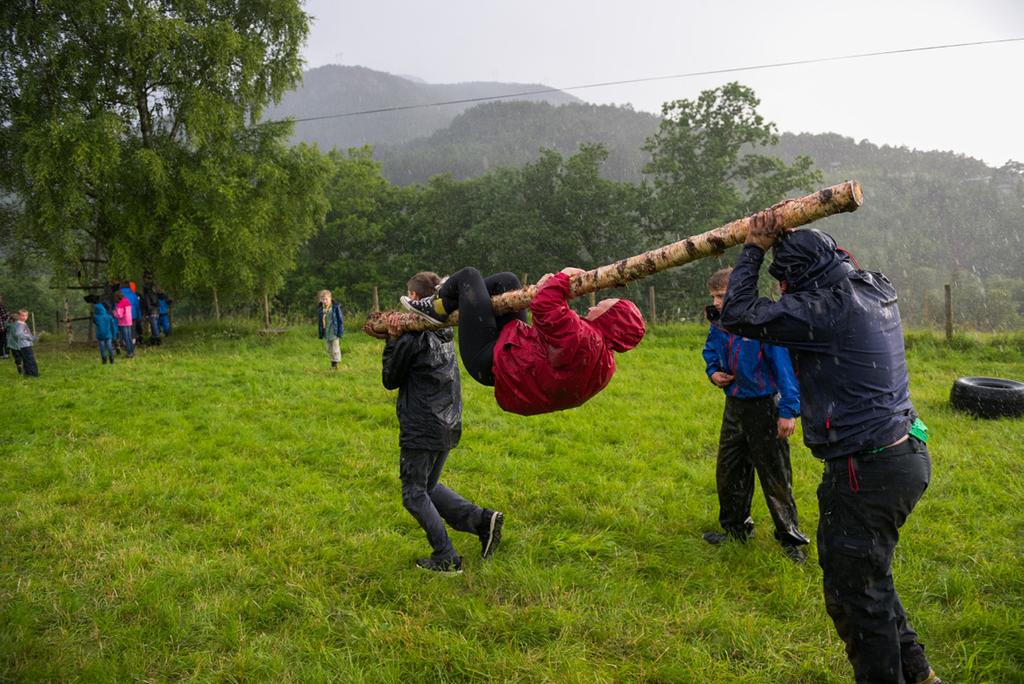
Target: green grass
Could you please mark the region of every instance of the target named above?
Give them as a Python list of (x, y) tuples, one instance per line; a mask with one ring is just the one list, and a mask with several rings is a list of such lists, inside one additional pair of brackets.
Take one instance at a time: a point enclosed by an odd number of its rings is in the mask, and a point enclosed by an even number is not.
[[(482, 562), (476, 538), (453, 532), (456, 547), (466, 556), (464, 576), (431, 577), (411, 565), (429, 550), (416, 522), (400, 507), (394, 394), (380, 387), (380, 342), (354, 331), (344, 340), (342, 370), (332, 373), (321, 345), (308, 328), (263, 338), (249, 325), (181, 329), (163, 346), (111, 367), (100, 365), (96, 350), (45, 343), (37, 350), (42, 376), (37, 382), (17, 378), (10, 362), (0, 367), (5, 392), (0, 450), (0, 681), (25, 681), (652, 682), (847, 682), (852, 678), (843, 650), (823, 607), (815, 548), (806, 567), (790, 565), (775, 545), (761, 493), (755, 495), (756, 540), (745, 546), (708, 547), (699, 534), (718, 525), (713, 465), (723, 396), (704, 379), (700, 351), (705, 332), (697, 326), (658, 326), (637, 350), (619, 358), (620, 369), (610, 388), (583, 407), (566, 413), (525, 418), (498, 411), (489, 390), (464, 379), (464, 438), (447, 465), (444, 482), (480, 504), (507, 512), (505, 541), (492, 561)], [(1024, 336), (958, 338), (952, 350), (935, 336), (914, 333), (909, 340), (913, 397), (932, 433), (933, 483), (905, 527), (894, 566), (897, 588), (938, 672), (950, 682), (1024, 682), (1024, 420), (978, 421), (948, 408), (949, 387), (958, 375), (1024, 376)], [(815, 489), (822, 467), (799, 442), (793, 448), (795, 488), (804, 531), (812, 534), (817, 521)]]

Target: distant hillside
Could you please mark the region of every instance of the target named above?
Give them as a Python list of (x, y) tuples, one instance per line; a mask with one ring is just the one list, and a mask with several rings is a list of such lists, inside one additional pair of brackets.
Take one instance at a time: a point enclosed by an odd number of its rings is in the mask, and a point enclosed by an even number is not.
[(828, 184), (851, 178), (861, 181), (866, 202), (855, 214), (829, 218), (827, 229), (841, 235), (873, 263), (882, 263), (898, 277), (902, 271), (933, 269), (939, 274), (962, 274), (963, 278), (987, 278), (998, 275), (1024, 279), (1024, 261), (1018, 257), (1024, 230), (1024, 177), (1011, 167), (993, 168), (979, 160), (950, 152), (910, 150), (904, 147), (879, 146), (833, 134), (784, 134), (775, 150), (786, 161), (798, 154), (808, 154), (822, 171)]
[[(318, 117), (343, 113), (467, 99), (494, 97), (514, 93), (545, 89), (545, 85), (489, 82), (475, 82), (452, 84), (429, 84), (358, 66), (329, 65), (305, 71), (302, 86), (285, 94), (281, 102), (267, 110), (265, 119)], [(390, 145), (428, 136), (449, 124), (452, 119), (475, 103), (418, 108), (297, 123), (293, 141), (316, 142), (323, 151), (366, 145)], [(557, 104), (578, 103), (579, 99), (564, 93), (556, 91), (517, 99)]]
[(569, 104), (556, 106), (546, 103), (514, 102), (494, 102), (474, 107), (456, 117), (449, 126), (438, 131), (429, 137), (396, 145), (381, 145), (376, 148), (376, 157), (382, 161), (384, 175), (397, 184), (422, 182), (439, 173), (449, 173), (460, 179), (476, 177), (495, 167), (523, 165), (536, 159), (541, 148), (555, 149), (565, 156), (573, 155), (582, 143), (600, 143), (608, 149), (609, 157), (603, 167), (603, 175), (611, 180), (636, 182), (640, 179), (647, 157), (640, 149), (646, 138), (657, 130), (659, 118), (627, 107)]

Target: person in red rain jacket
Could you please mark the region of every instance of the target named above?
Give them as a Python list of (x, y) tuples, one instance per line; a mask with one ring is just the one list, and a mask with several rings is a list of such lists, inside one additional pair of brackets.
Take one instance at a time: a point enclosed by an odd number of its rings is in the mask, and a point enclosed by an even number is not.
[(463, 364), (469, 374), (481, 384), (494, 387), (496, 400), (503, 410), (523, 415), (546, 413), (580, 406), (607, 386), (615, 372), (614, 352), (629, 351), (641, 341), (646, 331), (643, 317), (636, 305), (625, 299), (605, 299), (590, 309), (585, 317), (580, 317), (568, 305), (571, 276), (585, 271), (569, 267), (556, 274), (546, 274), (538, 283), (538, 290), (530, 306), (534, 325), (527, 324), (525, 310), (495, 317), (490, 301), (492, 296), (521, 288), (518, 278), (512, 273), (500, 273), (484, 278), (475, 268), (461, 269), (442, 283), (436, 295), (416, 300), (401, 298), (404, 306), (434, 323), (444, 323), (450, 313), (459, 310), (459, 347)]

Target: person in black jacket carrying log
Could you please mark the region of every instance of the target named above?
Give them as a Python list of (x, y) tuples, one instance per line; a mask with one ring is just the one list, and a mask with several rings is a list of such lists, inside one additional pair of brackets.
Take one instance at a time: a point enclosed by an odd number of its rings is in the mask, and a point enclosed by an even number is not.
[[(450, 450), (458, 444), (461, 434), (461, 384), (451, 328), (388, 335), (382, 358), (382, 378), (385, 389), (398, 389), (396, 410), (400, 426), (400, 474), (403, 504), (425, 531), (433, 552), (430, 557), (418, 559), (415, 564), (422, 569), (449, 574), (461, 573), (462, 561), (445, 529), (445, 523), (457, 530), (476, 534), (481, 541), (483, 558), (490, 558), (500, 541), (504, 518), (502, 513), (479, 507), (439, 482), (440, 476)], [(433, 272), (421, 272), (412, 277), (407, 284), (408, 296), (413, 299), (433, 295), (441, 279)]]
[[(843, 642), (857, 682), (905, 684), (935, 684), (939, 682), (910, 623), (894, 587), (891, 564), (900, 529), (929, 484), (931, 469), (926, 430), (911, 403), (902, 329), (895, 288), (883, 274), (861, 270), (829, 235), (810, 229), (782, 232), (766, 224), (754, 224), (729, 280), (719, 323), (729, 332), (789, 348), (800, 389), (804, 440), (813, 455), (826, 462), (819, 490), (818, 556), (823, 572), (824, 604)], [(769, 273), (780, 282), (783, 294), (777, 302), (757, 295), (757, 279), (766, 251), (774, 245)]]

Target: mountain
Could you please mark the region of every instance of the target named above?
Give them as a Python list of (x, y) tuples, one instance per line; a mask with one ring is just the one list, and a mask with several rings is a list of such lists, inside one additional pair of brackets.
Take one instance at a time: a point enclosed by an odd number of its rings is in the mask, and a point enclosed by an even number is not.
[(400, 185), (426, 181), (433, 175), (446, 172), (459, 179), (476, 177), (493, 168), (504, 166), (521, 166), (536, 159), (541, 148), (553, 149), (565, 156), (573, 155), (582, 143), (601, 143), (610, 154), (602, 168), (602, 175), (608, 179), (623, 182), (637, 182), (649, 157), (641, 149), (645, 140), (658, 129), (659, 117), (625, 107), (573, 103), (556, 106), (546, 102), (501, 102), (478, 105), (455, 117), (450, 124), (427, 137), (396, 144), (384, 144), (376, 148), (375, 155), (382, 163), (384, 176)]
[[(358, 66), (327, 65), (304, 72), (302, 85), (298, 89), (287, 92), (279, 103), (267, 109), (264, 119), (334, 117), (296, 123), (293, 141), (316, 142), (323, 151), (368, 145), (395, 144), (427, 136), (448, 125), (457, 115), (487, 98), (548, 89), (545, 85), (489, 82), (472, 82), (452, 84), (431, 84)], [(556, 104), (579, 103), (579, 98), (558, 91), (513, 97), (509, 99)], [(410, 107), (414, 108), (339, 117), (333, 115), (391, 108)], [(425, 107), (435, 103), (477, 99), (477, 101)]]

